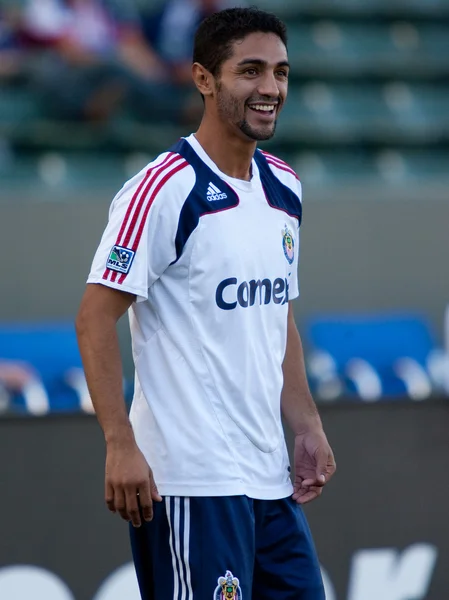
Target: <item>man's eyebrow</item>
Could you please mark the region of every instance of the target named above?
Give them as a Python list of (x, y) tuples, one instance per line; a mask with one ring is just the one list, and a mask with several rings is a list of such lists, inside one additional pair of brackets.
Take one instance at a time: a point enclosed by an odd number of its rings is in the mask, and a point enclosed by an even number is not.
[[(239, 62), (237, 66), (243, 66), (251, 64), (252, 65), (258, 65), (266, 67), (268, 63), (265, 61), (261, 59), (255, 58), (247, 58)], [(275, 65), (277, 66), (275, 67), (290, 67), (290, 66), (289, 62), (285, 60), (286, 61), (281, 61)]]

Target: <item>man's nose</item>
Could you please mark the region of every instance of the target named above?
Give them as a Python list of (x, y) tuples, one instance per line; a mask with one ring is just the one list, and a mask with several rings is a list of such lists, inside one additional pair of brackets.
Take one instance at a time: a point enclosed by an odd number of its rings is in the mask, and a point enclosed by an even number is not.
[(266, 73), (264, 77), (261, 80), (258, 87), (258, 93), (262, 96), (269, 97), (276, 100), (279, 96), (279, 89), (278, 84), (275, 77), (273, 73)]

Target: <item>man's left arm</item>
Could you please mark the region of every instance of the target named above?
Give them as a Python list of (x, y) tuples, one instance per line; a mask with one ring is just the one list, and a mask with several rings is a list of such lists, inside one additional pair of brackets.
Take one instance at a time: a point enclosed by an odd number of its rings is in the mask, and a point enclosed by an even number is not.
[(336, 465), (332, 450), (327, 440), (318, 411), (310, 391), (306, 375), (303, 350), (301, 340), (295, 322), (292, 304), (290, 301), (288, 315), (287, 343), (286, 351), (282, 367), (284, 379), (283, 389), (281, 399), (282, 412), (285, 420), (295, 436), (294, 461), (294, 488), (293, 499), (302, 505), (321, 495), (323, 487), (336, 471)]

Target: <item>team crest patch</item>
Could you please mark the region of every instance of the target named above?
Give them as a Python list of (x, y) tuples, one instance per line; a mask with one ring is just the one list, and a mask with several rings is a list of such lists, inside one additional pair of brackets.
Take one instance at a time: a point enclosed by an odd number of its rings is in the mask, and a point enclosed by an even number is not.
[(283, 235), (282, 242), (283, 246), (284, 254), (289, 264), (292, 264), (294, 260), (294, 242), (293, 235), (286, 225), (282, 232), (282, 237)]
[(125, 274), (129, 272), (135, 253), (135, 252), (127, 248), (116, 245), (112, 248), (108, 258), (106, 268)]
[(241, 589), (239, 583), (239, 579), (233, 576), (232, 572), (226, 570), (226, 575), (219, 577), (218, 581), (218, 585), (214, 593), (213, 600), (242, 600), (242, 594)]

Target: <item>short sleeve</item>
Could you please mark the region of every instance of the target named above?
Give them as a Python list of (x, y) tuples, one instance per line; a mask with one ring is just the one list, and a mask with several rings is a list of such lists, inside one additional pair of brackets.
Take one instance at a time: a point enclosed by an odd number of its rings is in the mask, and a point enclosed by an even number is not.
[(181, 209), (195, 182), (195, 176), (193, 170), (183, 158), (173, 153), (166, 153), (124, 185), (111, 204), (108, 222), (93, 260), (87, 283), (98, 283), (134, 294), (138, 301), (147, 299), (149, 288), (163, 273), (176, 258), (175, 240)]

